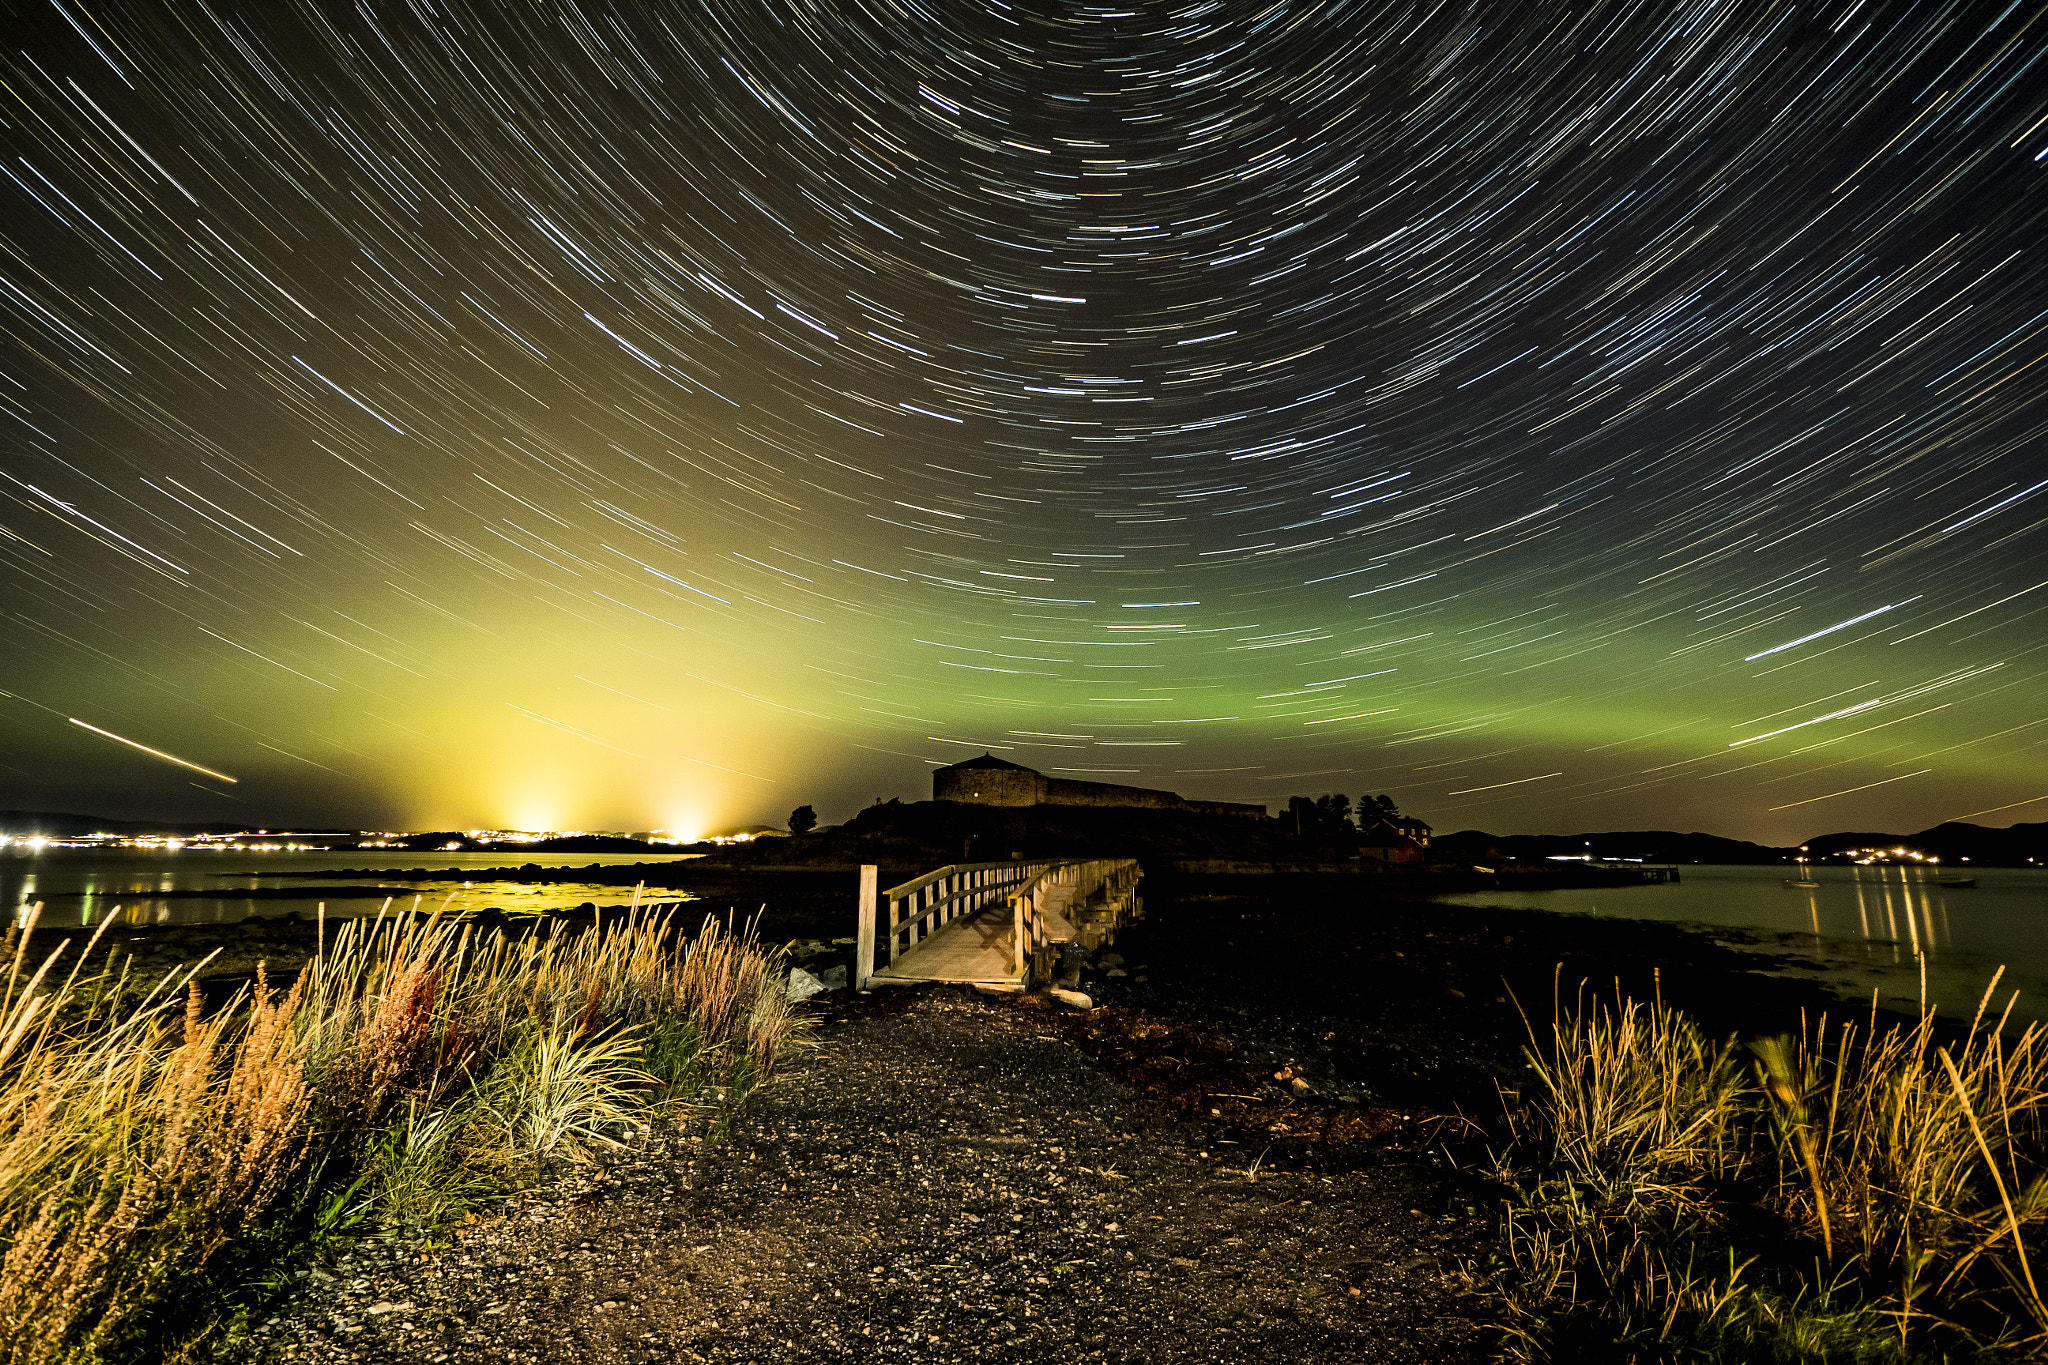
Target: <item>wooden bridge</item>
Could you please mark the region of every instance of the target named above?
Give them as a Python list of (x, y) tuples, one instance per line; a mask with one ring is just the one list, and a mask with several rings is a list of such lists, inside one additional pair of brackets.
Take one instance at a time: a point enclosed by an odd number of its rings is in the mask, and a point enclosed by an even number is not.
[[(1092, 948), (1113, 937), (1116, 927), (1139, 907), (1136, 889), (1142, 871), (1135, 859), (951, 864), (879, 893), (877, 866), (862, 866), (855, 957), (856, 987), (865, 990), (876, 984), (939, 981), (1023, 988), (1049, 975), (1049, 949), (1074, 941)], [(884, 934), (887, 962), (876, 968), (878, 926)]]

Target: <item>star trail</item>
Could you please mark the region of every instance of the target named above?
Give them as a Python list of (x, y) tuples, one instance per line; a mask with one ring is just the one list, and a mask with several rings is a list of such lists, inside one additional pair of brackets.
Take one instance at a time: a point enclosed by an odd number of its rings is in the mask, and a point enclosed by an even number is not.
[[(1824, 829), (1910, 829), (1990, 809), (2047, 819), (2048, 484), (2044, 408), (2048, 11), (2026, 3), (1012, 3), (937, 0), (292, 3), (23, 0), (0, 48), (0, 549), (6, 568), (0, 805), (426, 828), (702, 828), (925, 794), (927, 768), (989, 751), (1046, 771), (1280, 805), (1294, 792), (1384, 792), (1441, 829), (1689, 828), (1785, 843)], [(156, 754), (240, 778), (232, 794), (191, 782)]]

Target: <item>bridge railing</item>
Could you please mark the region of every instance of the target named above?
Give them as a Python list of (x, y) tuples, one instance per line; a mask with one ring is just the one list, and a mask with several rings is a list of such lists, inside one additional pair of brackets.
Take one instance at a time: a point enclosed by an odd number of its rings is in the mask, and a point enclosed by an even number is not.
[(887, 959), (890, 963), (954, 919), (972, 913), (1030, 883), (1058, 864), (1048, 861), (1013, 861), (948, 865), (878, 893), (878, 869), (871, 864), (861, 867), (859, 918), (855, 954), (856, 989), (864, 989), (875, 969), (877, 912), (883, 899), (887, 901), (886, 937)]
[(1039, 948), (1061, 940), (1053, 931), (1046, 912), (1055, 903), (1068, 911), (1061, 929), (1071, 932), (1073, 919), (1101, 893), (1109, 907), (1116, 908), (1126, 899), (1142, 873), (1135, 858), (1066, 861), (1052, 866), (1009, 897), (1013, 912), (1013, 964), (1018, 980), (1028, 983), (1037, 973), (1032, 970)]

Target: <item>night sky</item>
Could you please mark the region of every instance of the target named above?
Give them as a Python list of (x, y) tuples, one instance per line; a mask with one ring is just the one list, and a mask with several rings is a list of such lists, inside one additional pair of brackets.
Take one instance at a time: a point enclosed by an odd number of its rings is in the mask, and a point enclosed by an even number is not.
[(704, 828), (928, 795), (928, 768), (989, 752), (1048, 772), (1277, 805), (1294, 793), (1385, 793), (1441, 830), (1699, 829), (1780, 843), (1823, 831), (2048, 819), (2048, 287), (2048, 14), (2034, 3), (967, 3), (16, 0), (0, 46), (0, 554), (0, 807), (412, 828)]

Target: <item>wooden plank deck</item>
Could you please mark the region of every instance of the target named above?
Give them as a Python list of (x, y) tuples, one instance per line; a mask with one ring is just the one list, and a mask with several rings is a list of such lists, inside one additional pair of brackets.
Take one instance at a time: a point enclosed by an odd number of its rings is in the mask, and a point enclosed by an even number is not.
[[(899, 956), (895, 962), (876, 970), (871, 980), (882, 982), (942, 981), (969, 984), (1014, 984), (1018, 981), (1014, 942), (1014, 913), (1007, 901), (997, 901), (968, 916), (954, 920)], [(1073, 932), (1064, 915), (1068, 895), (1059, 893), (1040, 909), (1053, 937), (1071, 937)]]

